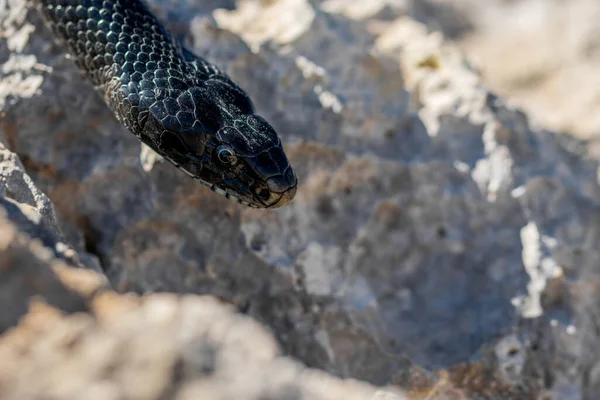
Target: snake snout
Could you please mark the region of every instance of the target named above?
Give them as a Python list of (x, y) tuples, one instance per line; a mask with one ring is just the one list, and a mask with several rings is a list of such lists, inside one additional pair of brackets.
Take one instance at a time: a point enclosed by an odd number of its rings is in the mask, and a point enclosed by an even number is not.
[(262, 200), (268, 208), (278, 208), (287, 205), (295, 196), (297, 188), (297, 178), (291, 167), (288, 167), (284, 174), (277, 175), (270, 178), (266, 181), (266, 183), (268, 190), (269, 196), (268, 200)]

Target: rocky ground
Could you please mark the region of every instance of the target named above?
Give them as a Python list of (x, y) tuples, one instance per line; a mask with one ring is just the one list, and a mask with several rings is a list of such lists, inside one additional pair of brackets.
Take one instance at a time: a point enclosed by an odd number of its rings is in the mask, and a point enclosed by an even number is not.
[(600, 2), (593, 0), (499, 0), (474, 1), (453, 0), (414, 0), (413, 15), (429, 25), (454, 37), (458, 45), (479, 68), (487, 86), (527, 111), (531, 119), (538, 125), (575, 135), (591, 141), (590, 151), (597, 159), (600, 154), (600, 116), (596, 111), (600, 106), (600, 76), (597, 72), (600, 67), (600, 33), (597, 21), (600, 16)]
[[(251, 95), (259, 112), (275, 125), (301, 181), (296, 199), (284, 209), (264, 211), (243, 208), (216, 195), (141, 149), (138, 141), (113, 119), (103, 102), (51, 38), (39, 17), (23, 0), (0, 0), (0, 296), (8, 306), (0, 310), (0, 398), (5, 399), (449, 399), (594, 399), (600, 397), (599, 326), (600, 194), (596, 167), (584, 142), (556, 132), (532, 127), (527, 115), (493, 93), (455, 45), (433, 29), (439, 29), (464, 47), (475, 42), (484, 10), (459, 1), (385, 1), (365, 3), (346, 0), (206, 1), (149, 2), (158, 15), (191, 49), (224, 67)], [(495, 0), (490, 7), (518, 7)]]

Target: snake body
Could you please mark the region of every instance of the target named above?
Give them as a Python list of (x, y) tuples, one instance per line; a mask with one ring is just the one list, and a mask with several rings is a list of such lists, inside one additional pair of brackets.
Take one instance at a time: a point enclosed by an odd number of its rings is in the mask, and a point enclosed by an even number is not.
[(296, 192), (297, 178), (287, 158), (277, 133), (263, 118), (255, 114), (253, 104), (244, 91), (216, 66), (197, 56), (174, 41), (167, 31), (145, 5), (138, 0), (34, 0), (58, 41), (66, 46), (76, 64), (100, 92), (118, 120), (130, 130), (137, 138), (184, 172), (206, 185), (216, 192), (247, 206), (261, 208), (281, 207), (291, 201)]

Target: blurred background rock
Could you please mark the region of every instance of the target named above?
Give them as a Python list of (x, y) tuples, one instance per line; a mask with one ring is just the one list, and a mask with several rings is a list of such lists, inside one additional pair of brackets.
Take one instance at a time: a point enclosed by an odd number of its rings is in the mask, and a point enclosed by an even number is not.
[[(243, 208), (203, 188), (167, 164), (140, 152), (140, 143), (116, 121), (61, 48), (53, 44), (38, 15), (21, 0), (0, 0), (0, 254), (0, 297), (10, 306), (1, 311), (0, 398), (79, 399), (91, 384), (99, 388), (95, 399), (189, 399), (208, 393), (217, 398), (279, 399), (403, 398), (389, 386), (402, 387), (414, 399), (595, 399), (600, 398), (600, 272), (600, 191), (596, 163), (588, 158), (585, 143), (561, 131), (595, 141), (597, 80), (594, 23), (600, 7), (592, 1), (500, 1), (212, 0), (148, 1), (170, 30), (194, 51), (220, 65), (249, 92), (258, 109), (278, 130), (301, 181), (297, 196), (288, 207), (270, 212)], [(211, 298), (203, 300), (198, 295), (213, 295), (245, 311), (244, 317)], [(314, 369), (322, 370), (323, 393), (315, 395)], [(44, 299), (51, 307), (28, 308), (31, 298)], [(100, 343), (117, 343), (114, 352), (94, 351)]]
[[(425, 24), (432, 29), (441, 31), (459, 47), (479, 70), (488, 88), (527, 111), (531, 122), (556, 131), (562, 131), (590, 141), (590, 152), (596, 157), (600, 156), (599, 134), (600, 130), (600, 75), (598, 71), (600, 67), (600, 2), (592, 0), (381, 0), (381, 7), (404, 9), (409, 16)], [(386, 12), (379, 15), (385, 21)], [(349, 0), (345, 3), (358, 3)]]

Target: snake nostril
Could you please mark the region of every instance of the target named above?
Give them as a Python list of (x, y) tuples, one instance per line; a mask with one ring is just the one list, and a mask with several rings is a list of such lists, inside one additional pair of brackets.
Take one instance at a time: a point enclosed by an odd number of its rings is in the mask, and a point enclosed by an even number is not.
[(264, 188), (257, 193), (258, 198), (262, 200), (268, 200), (270, 196), (270, 193), (268, 189)]

